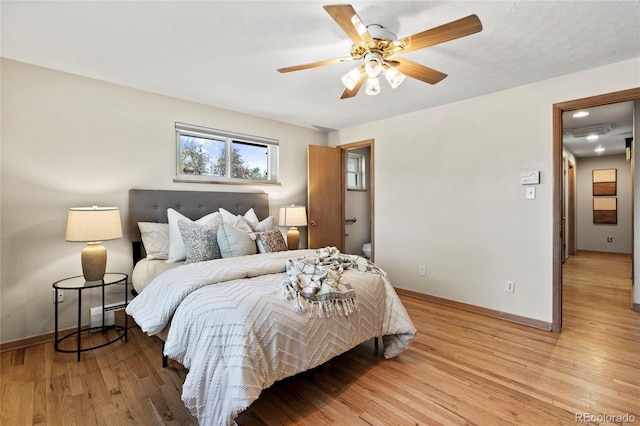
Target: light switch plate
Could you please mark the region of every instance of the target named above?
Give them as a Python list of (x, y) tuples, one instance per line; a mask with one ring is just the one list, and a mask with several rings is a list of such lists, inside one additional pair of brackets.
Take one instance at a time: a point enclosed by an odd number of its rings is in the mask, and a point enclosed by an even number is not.
[(527, 187), (526, 190), (526, 198), (529, 199), (535, 199), (536, 197), (536, 188), (534, 187)]

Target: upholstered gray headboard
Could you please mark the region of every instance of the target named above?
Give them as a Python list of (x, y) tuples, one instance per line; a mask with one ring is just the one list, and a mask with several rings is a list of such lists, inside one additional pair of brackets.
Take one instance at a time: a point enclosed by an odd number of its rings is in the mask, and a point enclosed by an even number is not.
[(189, 218), (195, 220), (205, 215), (216, 211), (221, 207), (235, 214), (243, 214), (252, 207), (260, 220), (269, 216), (269, 204), (268, 193), (246, 193), (199, 191), (154, 190), (138, 189), (130, 189), (129, 194), (129, 237), (133, 243), (134, 261), (139, 260), (143, 255), (141, 245), (141, 237), (137, 222), (152, 222), (167, 223), (167, 209), (172, 208)]

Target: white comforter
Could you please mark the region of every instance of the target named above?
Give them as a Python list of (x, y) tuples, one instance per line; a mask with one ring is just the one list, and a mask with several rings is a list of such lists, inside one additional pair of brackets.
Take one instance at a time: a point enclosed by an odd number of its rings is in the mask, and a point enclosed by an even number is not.
[(222, 259), (186, 265), (166, 272), (155, 279), (126, 309), (143, 330), (150, 335), (158, 333), (172, 321), (163, 353), (181, 363), (189, 370), (182, 391), (183, 402), (198, 419), (201, 425), (232, 425), (236, 416), (256, 400), (262, 391), (278, 380), (313, 368), (371, 338), (382, 336), (385, 358), (394, 357), (407, 348), (416, 331), (404, 307), (387, 279), (383, 275), (349, 270), (345, 271), (344, 276), (356, 293), (359, 310), (347, 317), (338, 315), (320, 318), (313, 312), (299, 313), (294, 310), (293, 301), (282, 298), (282, 288), (287, 279), (284, 273), (287, 259), (315, 253), (312, 249)]

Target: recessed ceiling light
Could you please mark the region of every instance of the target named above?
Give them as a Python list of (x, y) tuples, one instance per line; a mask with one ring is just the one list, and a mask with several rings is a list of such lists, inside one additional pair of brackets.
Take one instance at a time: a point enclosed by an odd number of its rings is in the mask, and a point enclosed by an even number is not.
[(605, 148), (601, 147), (599, 147), (594, 150), (594, 151), (598, 153), (604, 152), (605, 150)]
[(589, 115), (589, 112), (587, 111), (579, 111), (573, 114), (574, 119), (575, 118), (580, 118), (585, 117)]
[(598, 135), (590, 135), (585, 138), (589, 141), (594, 141), (600, 138), (599, 137)]

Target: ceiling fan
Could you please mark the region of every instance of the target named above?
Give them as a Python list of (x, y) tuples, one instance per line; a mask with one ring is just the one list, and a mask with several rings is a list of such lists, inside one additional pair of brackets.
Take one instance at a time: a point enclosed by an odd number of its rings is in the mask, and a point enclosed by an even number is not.
[(393, 89), (397, 88), (404, 80), (406, 76), (431, 84), (436, 84), (448, 75), (407, 59), (395, 57), (394, 55), (414, 51), (476, 33), (482, 31), (482, 24), (477, 16), (473, 15), (397, 40), (393, 33), (381, 26), (376, 24), (365, 26), (351, 5), (328, 5), (323, 7), (354, 43), (349, 56), (278, 69), (280, 73), (285, 73), (352, 61), (363, 61), (360, 65), (342, 77), (342, 82), (346, 87), (340, 99), (350, 98), (356, 95), (366, 80), (366, 94), (375, 95), (380, 92), (379, 76), (382, 72)]

